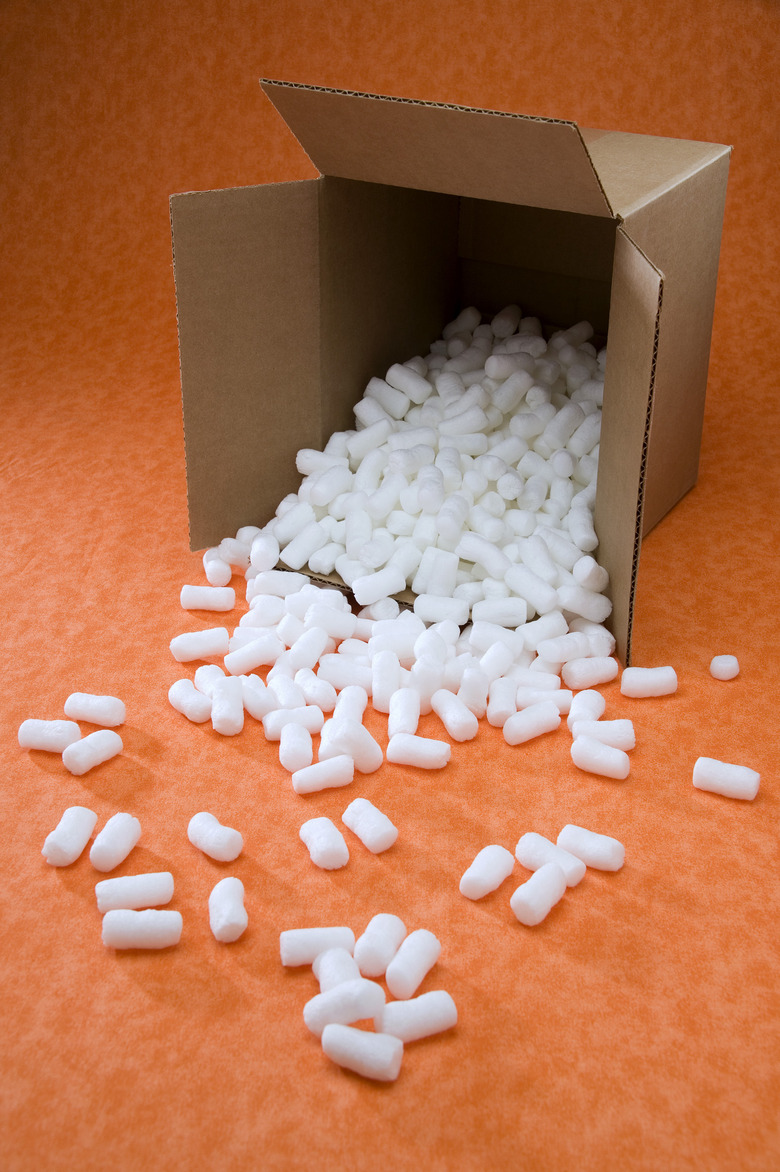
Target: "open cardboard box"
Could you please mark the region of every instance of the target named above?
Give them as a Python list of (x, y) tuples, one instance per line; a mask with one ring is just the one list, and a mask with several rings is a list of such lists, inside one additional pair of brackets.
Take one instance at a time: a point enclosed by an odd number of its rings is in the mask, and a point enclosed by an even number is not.
[(579, 127), (571, 122), (267, 81), (261, 86), (321, 173), (316, 179), (172, 196), (171, 205), (192, 549), (213, 545), (245, 524), (265, 524), (283, 496), (299, 486), (294, 454), (302, 447), (321, 448), (333, 432), (354, 426), (352, 410), (370, 378), (427, 349), (461, 308), (472, 303), (490, 315), (512, 301), (553, 327), (588, 319), (609, 340), (595, 518), (599, 562), (609, 571), (618, 654), (627, 663), (641, 539), (696, 481), (730, 147)]

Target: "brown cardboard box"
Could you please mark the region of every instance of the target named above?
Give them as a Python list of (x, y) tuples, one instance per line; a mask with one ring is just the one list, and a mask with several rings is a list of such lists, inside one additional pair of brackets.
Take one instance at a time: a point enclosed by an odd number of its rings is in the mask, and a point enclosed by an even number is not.
[(353, 426), (352, 410), (370, 377), (426, 349), (460, 308), (473, 303), (489, 314), (514, 301), (550, 325), (567, 326), (584, 318), (609, 339), (595, 522), (600, 541), (597, 557), (611, 577), (612, 625), (621, 658), (628, 662), (640, 540), (696, 481), (729, 153), (727, 146), (581, 128), (571, 122), (265, 81), (266, 92), (320, 172), (318, 179), (172, 196), (171, 203), (192, 549), (214, 544), (240, 526), (269, 520), (281, 498), (299, 485), (294, 457), (300, 447), (323, 447), (331, 433)]

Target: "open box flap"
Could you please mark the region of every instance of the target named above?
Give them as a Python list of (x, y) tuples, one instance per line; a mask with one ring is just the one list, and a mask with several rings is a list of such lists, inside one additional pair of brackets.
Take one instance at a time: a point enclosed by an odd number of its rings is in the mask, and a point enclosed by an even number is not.
[(624, 663), (629, 663), (632, 616), (640, 549), (647, 454), (651, 418), (663, 288), (663, 275), (655, 268), (621, 226), (616, 233), (608, 357), (605, 380), (595, 525), (599, 537), (598, 560), (610, 573), (610, 592), (614, 607), (610, 624), (617, 641), (618, 654)]
[(607, 217), (613, 215), (576, 123), (331, 89), (262, 79), (262, 87), (321, 174), (378, 183)]
[(610, 204), (616, 216), (626, 219), (673, 188), (688, 181), (698, 172), (719, 160), (728, 160), (731, 148), (724, 145), (646, 135), (581, 128), (581, 135)]
[[(179, 334), (191, 548), (201, 550), (259, 516), (272, 516), (280, 499), (299, 485), (294, 456), (302, 446), (321, 446), (320, 394), (318, 220), (320, 179), (294, 182), (172, 196), (170, 202)], [(273, 418), (273, 443), (268, 444), (269, 419)]]

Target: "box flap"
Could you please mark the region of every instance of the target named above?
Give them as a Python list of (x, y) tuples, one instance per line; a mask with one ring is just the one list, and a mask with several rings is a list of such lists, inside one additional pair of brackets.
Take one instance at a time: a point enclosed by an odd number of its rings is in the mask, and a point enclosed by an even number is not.
[(621, 227), (616, 234), (607, 367), (605, 381), (595, 525), (599, 538), (598, 559), (610, 574), (610, 594), (614, 606), (611, 622), (621, 660), (630, 662), (630, 640), (642, 528), (642, 515), (648, 439), (651, 418), (663, 285), (663, 277)]
[(593, 130), (582, 127), (581, 134), (595, 169), (614, 213), (624, 219), (717, 160), (728, 156), (731, 148), (723, 145), (640, 134)]
[(576, 123), (267, 80), (260, 81), (264, 89), (321, 174), (391, 185), (607, 217), (612, 213)]
[(321, 445), (320, 395), (318, 217), (320, 179), (227, 190), (175, 195), (170, 199), (184, 420), (191, 549), (205, 548), (246, 524), (268, 520), (283, 497), (299, 485), (294, 455), (302, 447)]

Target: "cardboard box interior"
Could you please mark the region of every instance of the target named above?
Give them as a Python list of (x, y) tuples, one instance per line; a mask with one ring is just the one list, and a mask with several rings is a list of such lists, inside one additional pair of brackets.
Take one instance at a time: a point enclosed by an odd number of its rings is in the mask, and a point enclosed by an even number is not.
[(276, 83), (263, 85), (316, 164), (319, 179), (171, 197), (192, 549), (204, 548), (243, 525), (268, 521), (282, 497), (299, 485), (294, 456), (301, 447), (322, 447), (333, 432), (353, 427), (352, 409), (371, 377), (427, 349), (461, 307), (474, 303), (488, 315), (515, 301), (551, 328), (587, 319), (609, 344), (596, 516), (600, 561), (610, 571), (614, 630), (621, 659), (629, 661), (632, 613), (641, 536), (695, 483), (729, 149), (704, 144), (584, 131), (566, 123)]

